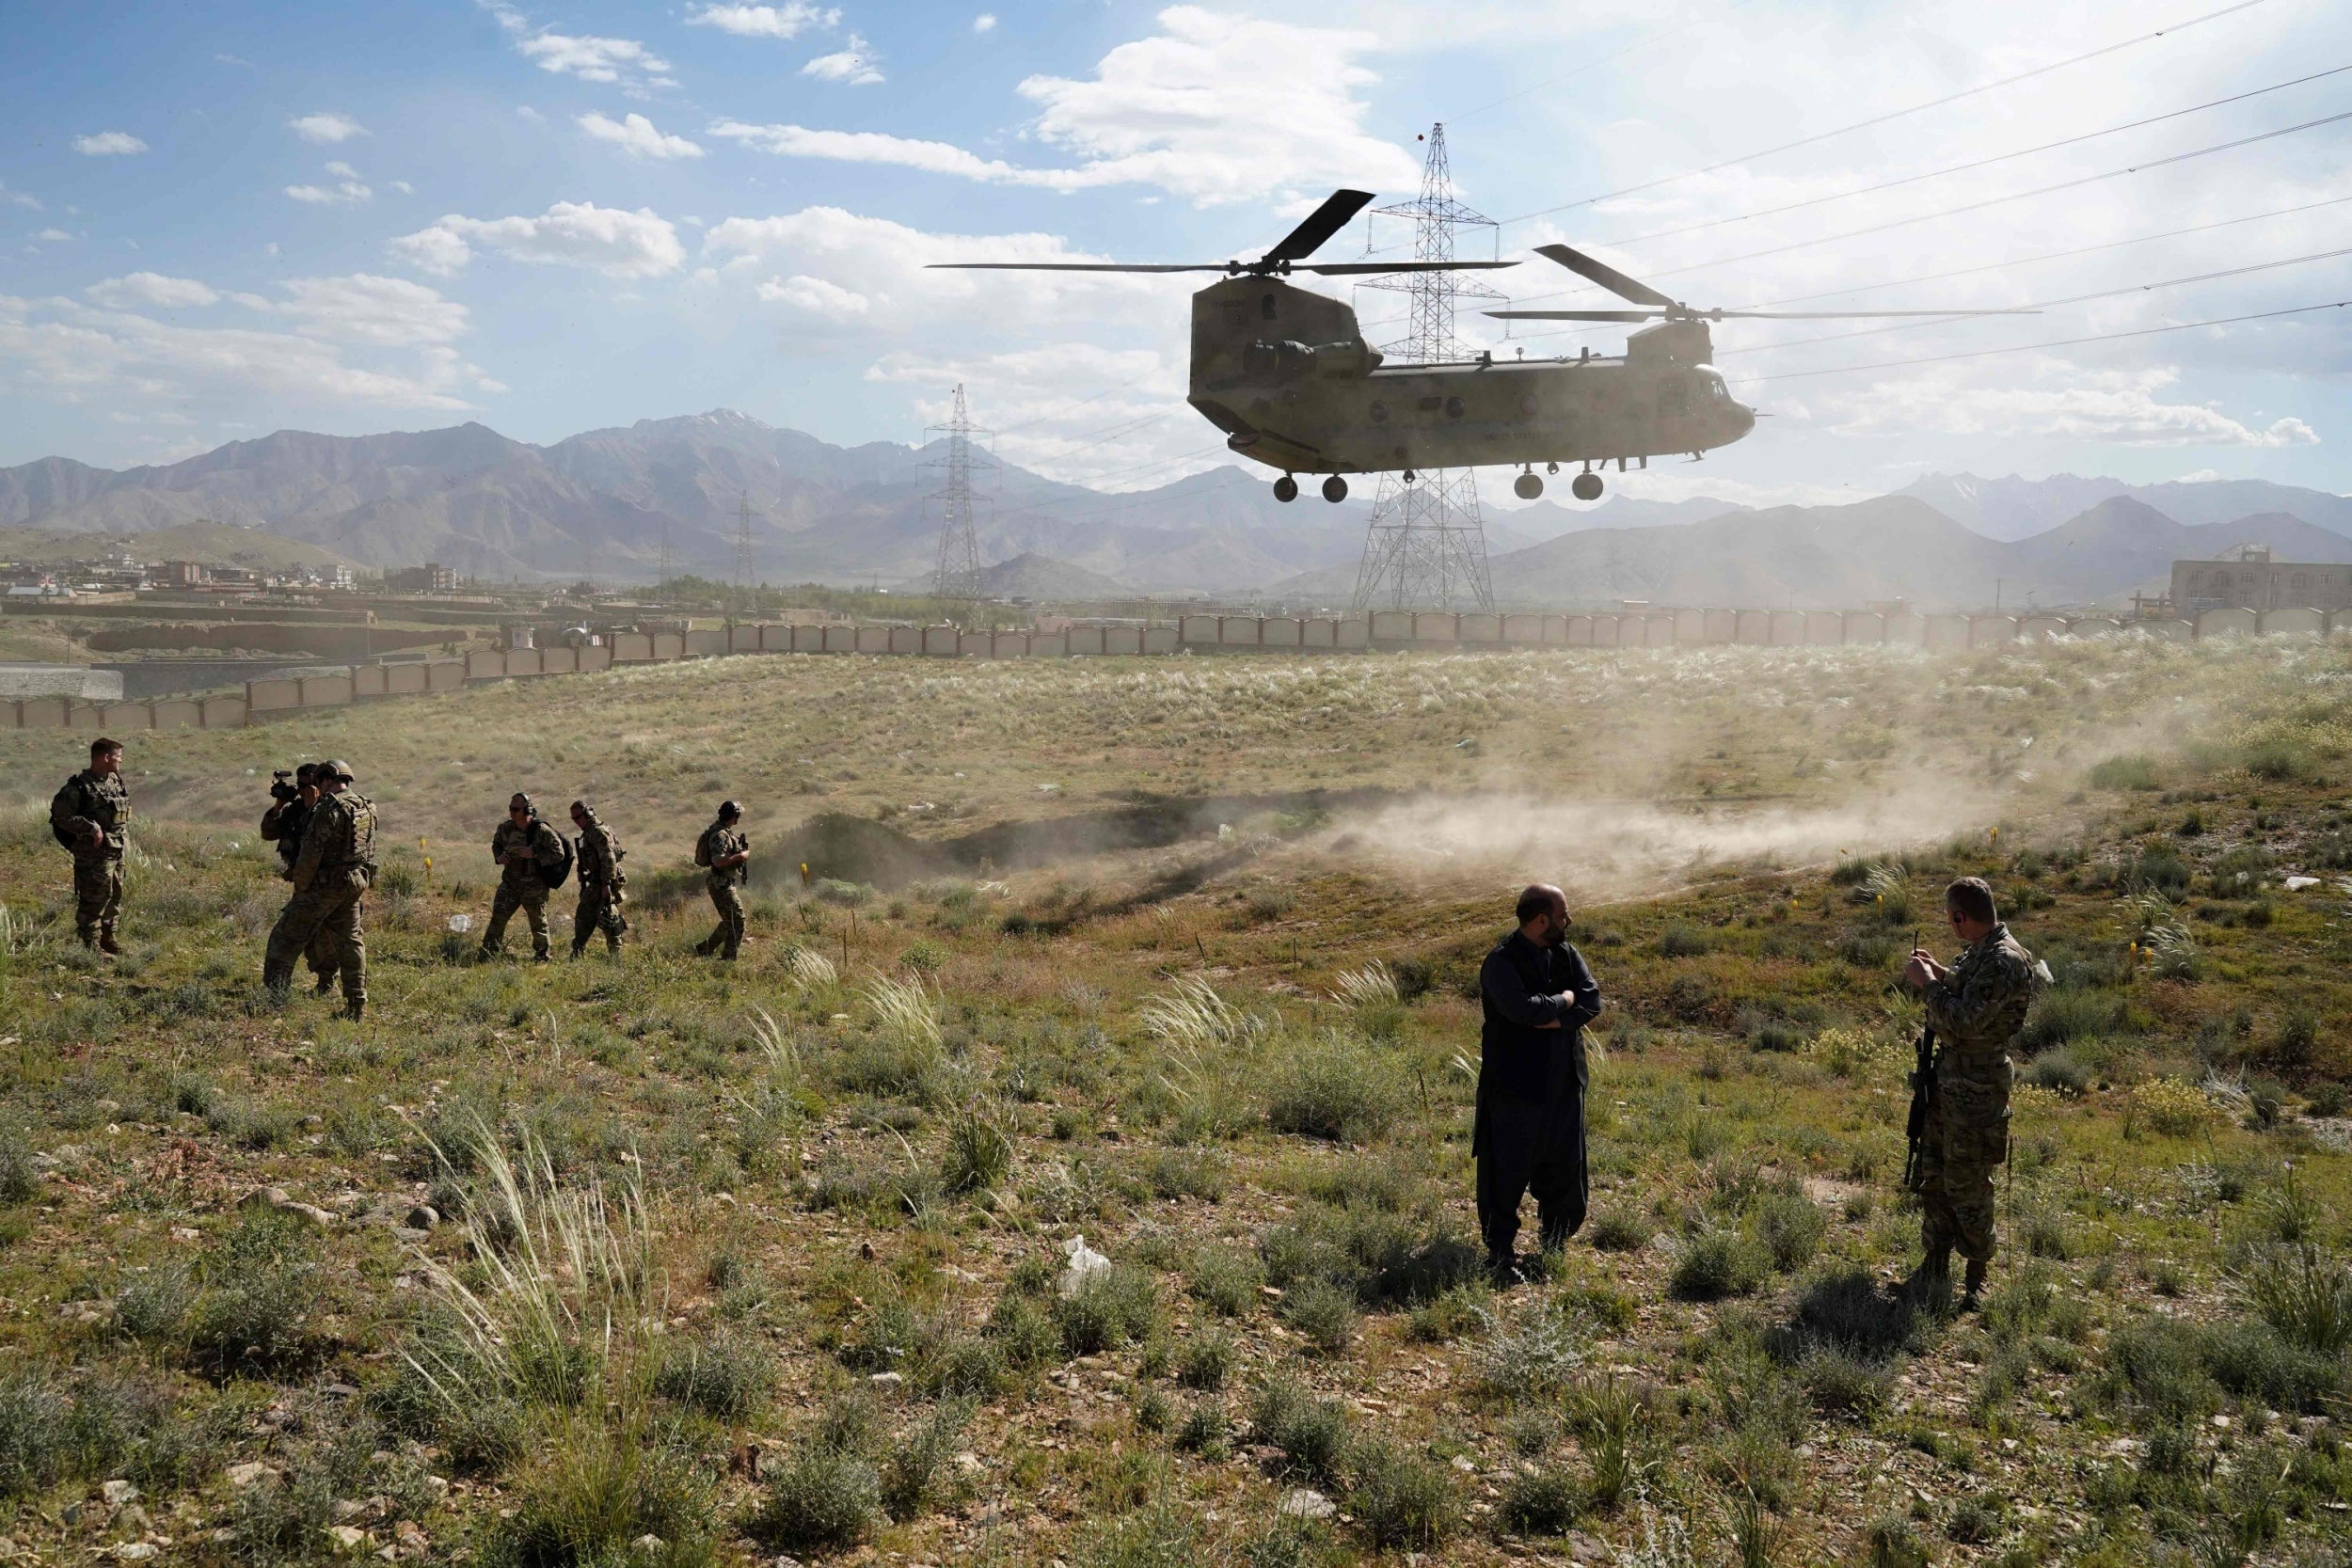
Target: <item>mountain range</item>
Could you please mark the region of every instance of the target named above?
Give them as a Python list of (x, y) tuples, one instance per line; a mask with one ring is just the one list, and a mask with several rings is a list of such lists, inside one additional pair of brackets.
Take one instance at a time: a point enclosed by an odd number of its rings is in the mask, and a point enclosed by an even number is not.
[[(136, 535), (149, 555), (244, 530), (302, 544), (367, 568), (439, 562), (483, 578), (651, 580), (666, 550), (674, 571), (732, 577), (739, 530), (750, 532), (754, 575), (770, 581), (916, 583), (935, 559), (946, 449), (878, 442), (845, 448), (723, 410), (584, 433), (545, 447), (513, 440), (480, 424), (347, 438), (285, 431), (164, 466), (109, 471), (55, 456), (0, 471), (0, 553), (24, 559), (36, 536), (47, 554), (68, 534)], [(1922, 605), (2111, 600), (2165, 579), (2170, 562), (2254, 541), (2296, 560), (2352, 561), (2352, 499), (2252, 480), (2138, 485), (2106, 478), (1930, 475), (1894, 494), (1849, 505), (1753, 509), (1709, 497), (1665, 503), (1615, 496), (1590, 509), (1543, 501), (1490, 516), (1486, 528), (1496, 584), (1510, 602), (1567, 605), (1626, 598), (1727, 605), (1842, 605), (1899, 596)], [(1352, 589), (1375, 481), (1361, 481), (1346, 502), (1275, 502), (1263, 472), (1229, 466), (1145, 490), (1111, 495), (1053, 481), (981, 454), (975, 526), (993, 592), (1043, 599), (1196, 590), (1334, 601)]]

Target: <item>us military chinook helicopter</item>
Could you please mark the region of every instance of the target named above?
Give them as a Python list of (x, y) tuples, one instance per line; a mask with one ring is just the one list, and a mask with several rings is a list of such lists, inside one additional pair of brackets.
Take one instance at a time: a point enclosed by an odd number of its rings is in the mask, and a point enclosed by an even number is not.
[(1235, 453), (1280, 471), (1272, 487), (1278, 501), (1296, 499), (1299, 474), (1323, 474), (1322, 496), (1334, 504), (1348, 496), (1347, 474), (1401, 471), (1409, 483), (1418, 470), (1505, 465), (1521, 468), (1512, 487), (1525, 500), (1544, 493), (1534, 465), (1581, 464), (1569, 488), (1583, 501), (1602, 496), (1601, 467), (1686, 452), (1695, 458), (1748, 435), (1756, 414), (1734, 400), (1714, 366), (1708, 323), (1730, 319), (1809, 320), (2022, 314), (2012, 309), (1783, 312), (1692, 309), (1565, 245), (1540, 245), (1535, 253), (1644, 308), (1640, 309), (1486, 311), (1500, 319), (1652, 324), (1629, 335), (1624, 356), (1497, 359), (1488, 352), (1468, 361), (1393, 365), (1365, 341), (1350, 306), (1283, 280), (1296, 272), (1333, 276), (1510, 268), (1517, 261), (1307, 262), (1307, 259), (1375, 198), (1367, 192), (1341, 189), (1256, 261), (1215, 263), (1019, 262), (934, 263), (956, 269), (1164, 274), (1211, 272), (1227, 276), (1193, 295), (1188, 403), (1223, 432)]

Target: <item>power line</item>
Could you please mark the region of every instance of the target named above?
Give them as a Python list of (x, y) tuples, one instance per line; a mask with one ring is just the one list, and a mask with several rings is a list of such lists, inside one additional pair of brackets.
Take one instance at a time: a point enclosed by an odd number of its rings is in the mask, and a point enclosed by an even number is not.
[[(2062, 260), (2223, 229), (2352, 202), (2352, 193), (2304, 204), (2164, 231), (2032, 256), (1985, 263), (1796, 296), (1748, 302), (1736, 308), (1742, 309), (1758, 309), (1820, 301)], [(1581, 326), (1514, 335), (1514, 341), (1528, 341), (1565, 336), (1574, 337), (1604, 335), (1618, 330), (1614, 327)]]
[(2181, 331), (2280, 318), (2352, 306), (2352, 298), (2269, 311), (2026, 344), (1868, 364), (1732, 378), (1745, 384), (1909, 367), (2146, 337)]
[(1811, 208), (1836, 201), (1869, 195), (2073, 146), (2238, 103), (2352, 71), (2352, 65), (2344, 65), (2280, 83), (2025, 149), (1969, 161), (1845, 191), (1662, 230), (1596, 242), (1614, 245), (1630, 245)]
[[(2337, 249), (2144, 284), (2136, 284), (2075, 295), (2031, 302), (2018, 309), (2042, 309), (2232, 277), (2352, 255), (2352, 245)], [(1783, 341), (1717, 352), (1716, 358), (1852, 339), (1948, 324), (1950, 317), (1940, 321), (1918, 322)]]
[[(2093, 184), (2249, 146), (2352, 119), (2352, 109), (2338, 114), (2095, 174), (1841, 232), (1649, 273), (1648, 277), (1674, 277), (1867, 236)], [(1581, 288), (1527, 296), (1527, 302), (1592, 292)]]
[(2035, 69), (1792, 141), (1663, 178), (1501, 220), (1506, 226), (1628, 196), (1809, 146), (1987, 93), (2261, 6), (2265, 0), (2241, 0), (2238, 4)]

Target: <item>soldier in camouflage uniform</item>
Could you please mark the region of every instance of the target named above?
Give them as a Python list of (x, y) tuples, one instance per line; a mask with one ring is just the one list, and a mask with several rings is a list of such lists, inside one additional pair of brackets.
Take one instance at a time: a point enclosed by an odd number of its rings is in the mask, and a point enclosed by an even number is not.
[(481, 956), (486, 958), (501, 953), (506, 927), (518, 910), (525, 913), (532, 936), (534, 959), (547, 962), (551, 955), (546, 910), (550, 891), (544, 873), (561, 865), (564, 848), (555, 829), (540, 818), (530, 797), (519, 792), (510, 799), (509, 818), (495, 831), (491, 847), (494, 859), (502, 868), (501, 879), (495, 895), (492, 913), (480, 946)]
[[(303, 763), (294, 771), (294, 794), (291, 800), (274, 800), (258, 829), (262, 841), (274, 843), (281, 863), (281, 878), (290, 880), (303, 843), (306, 827), (322, 795), (315, 777), (319, 764)], [(333, 944), (323, 926), (303, 958), (315, 977), (315, 993), (323, 996), (334, 990), (337, 969)]]
[(126, 784), (120, 774), (123, 746), (113, 738), (100, 737), (91, 743), (89, 768), (69, 779), (53, 799), (50, 816), (54, 836), (72, 853), (76, 935), (84, 944), (114, 957), (120, 953), (115, 935), (123, 895), (122, 863), (132, 813)]
[(1996, 1203), (1994, 1178), (2007, 1158), (2011, 1071), (2006, 1047), (2026, 1021), (2037, 979), (2036, 961), (1999, 921), (1991, 887), (1980, 879), (1964, 878), (1948, 885), (1946, 911), (1955, 932), (1968, 945), (1947, 970), (1922, 949), (1913, 951), (1904, 980), (1924, 992), (1928, 1023), (1935, 1034), (1934, 1091), (1928, 1107), (1917, 1180), (1925, 1257), (1914, 1289), (1924, 1293), (1943, 1287), (1955, 1245), (1966, 1261), (1964, 1307), (1977, 1304), (1995, 1245)]
[(732, 800), (722, 803), (716, 820), (704, 831), (697, 843), (694, 863), (707, 869), (707, 889), (721, 920), (709, 938), (696, 946), (695, 953), (707, 956), (715, 952), (726, 959), (736, 959), (745, 934), (746, 913), (740, 888), (747, 879), (748, 836), (740, 831), (741, 806)]
[(323, 794), (309, 818), (291, 879), (295, 892), (270, 933), (263, 964), (263, 986), (280, 1000), (288, 989), (295, 963), (318, 942), (324, 939), (335, 971), (340, 972), (347, 1017), (358, 1022), (364, 1013), (366, 959), (360, 904), (376, 870), (374, 848), (376, 812), (371, 800), (348, 789), (354, 775), (345, 764), (334, 760), (320, 764), (314, 775)]
[(580, 958), (592, 934), (600, 929), (606, 936), (610, 952), (617, 956), (628, 925), (621, 910), (625, 899), (626, 875), (620, 864), (625, 853), (616, 837), (583, 800), (573, 801), (569, 815), (578, 831), (577, 867), (579, 900), (575, 915), (571, 958)]

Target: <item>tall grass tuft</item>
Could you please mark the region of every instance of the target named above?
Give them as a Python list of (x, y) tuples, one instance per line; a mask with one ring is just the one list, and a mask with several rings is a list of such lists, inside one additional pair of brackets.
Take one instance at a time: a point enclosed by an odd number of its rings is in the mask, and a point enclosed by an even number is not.
[(1137, 1015), (1148, 1035), (1164, 1045), (1208, 1052), (1248, 1042), (1263, 1032), (1263, 1019), (1246, 1014), (1220, 996), (1205, 979), (1194, 976), (1180, 980), (1172, 992), (1147, 1001)]
[(863, 994), (879, 1031), (902, 1047), (924, 1053), (936, 1053), (942, 1044), (943, 1032), (933, 997), (919, 975), (899, 979), (882, 975), (868, 984)]

